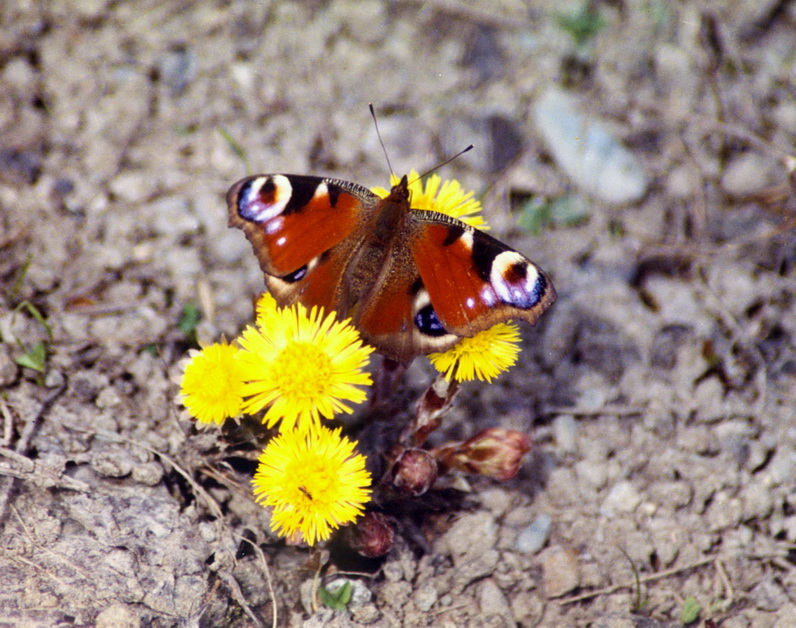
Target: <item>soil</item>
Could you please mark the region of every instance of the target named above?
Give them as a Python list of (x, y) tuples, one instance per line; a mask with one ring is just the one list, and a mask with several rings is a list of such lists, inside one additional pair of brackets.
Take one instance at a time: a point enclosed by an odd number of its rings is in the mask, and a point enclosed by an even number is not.
[[(0, 543), (0, 621), (1, 625), (588, 626), (796, 626), (796, 213), (792, 177), (796, 134), (796, 5), (785, 0), (692, 2), (521, 2), (333, 0), (284, 1), (14, 0), (0, 6)], [(436, 438), (462, 439), (495, 424), (532, 434), (533, 450), (517, 478), (504, 484), (474, 476), (461, 477), (439, 498), (396, 517), (397, 541), (385, 562), (347, 566), (340, 553), (286, 545), (268, 530), (268, 513), (254, 503), (248, 484), (264, 437), (256, 422), (199, 432), (174, 402), (181, 360), (191, 343), (178, 323), (193, 306), (202, 314), (195, 332), (201, 343), (234, 336), (253, 318), (252, 299), (264, 285), (244, 235), (226, 228), (225, 191), (248, 171), (325, 174), (373, 186), (386, 184), (388, 169), (366, 106), (374, 102), (383, 139), (395, 170), (430, 169), (471, 142), (477, 147), (440, 171), (476, 191), (495, 234), (538, 262), (554, 279), (560, 298), (537, 327), (524, 329), (521, 362), (493, 383), (468, 383)], [(535, 117), (535, 107), (553, 86), (569, 100), (560, 116), (578, 115), (600, 126), (628, 167), (609, 176), (610, 151), (583, 177), (567, 165)], [(344, 611), (312, 603), (315, 586), (337, 587), (345, 576), (354, 592)], [(434, 377), (427, 361), (415, 362), (399, 394), (406, 407)]]

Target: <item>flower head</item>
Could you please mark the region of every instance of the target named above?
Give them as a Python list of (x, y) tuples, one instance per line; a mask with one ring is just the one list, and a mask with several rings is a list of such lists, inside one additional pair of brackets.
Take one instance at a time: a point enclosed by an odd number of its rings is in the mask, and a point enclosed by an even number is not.
[(305, 430), (300, 428), (283, 431), (271, 440), (259, 458), (259, 465), (253, 481), (255, 498), (260, 505), (273, 507), (271, 525), (273, 531), (282, 536), (296, 537), (299, 533), (309, 545), (328, 538), (334, 529), (354, 521), (363, 511), (363, 507), (370, 499), (371, 476), (365, 469), (365, 458), (354, 450), (355, 443), (340, 435), (340, 429), (333, 431), (319, 425)]
[(223, 342), (211, 345), (198, 352), (193, 350), (190, 360), (186, 366), (181, 379), (181, 400), (191, 415), (204, 424), (215, 423), (220, 425), (228, 418), (234, 417), (241, 413), (243, 386), (243, 368), (238, 359), (239, 350), (237, 346)]
[(267, 327), (268, 325), (267, 321), (278, 312), (278, 306), (274, 297), (270, 293), (266, 292), (258, 298), (255, 309), (257, 325), (261, 327)]
[(531, 450), (531, 439), (521, 431), (501, 428), (490, 428), (461, 443), (449, 443), (430, 452), (437, 459), (443, 468), (453, 468), (468, 473), (479, 473), (501, 481), (506, 481), (515, 477), (521, 466), (523, 457)]
[(371, 376), (361, 370), (367, 365), (373, 349), (363, 344), (356, 330), (347, 322), (336, 322), (333, 312), (324, 317), (322, 310), (313, 307), (309, 314), (304, 306), (296, 305), (283, 309), (276, 309), (266, 304), (261, 310), (258, 303), (258, 326), (245, 329), (239, 340), (241, 347), (240, 360), (245, 370), (243, 392), (246, 399), (243, 405), (244, 412), (255, 413), (270, 405), (263, 419), (270, 427), (281, 419), (281, 431), (291, 430), (297, 422), (304, 427), (318, 421), (320, 417), (330, 418), (336, 413), (353, 411), (347, 402), (360, 403), (366, 398), (366, 393), (356, 386), (372, 384)]
[[(480, 213), (482, 208), (480, 202), (473, 198), (473, 192), (464, 192), (458, 180), (446, 180), (440, 187), (441, 177), (435, 173), (428, 177), (424, 186), (416, 171), (412, 170), (408, 175), (412, 209), (431, 210), (454, 217), (472, 226), (484, 230), (489, 229)], [(389, 191), (381, 187), (376, 187), (371, 191), (383, 198), (388, 195)], [(396, 185), (400, 181), (400, 177), (392, 173), (390, 180), (392, 186)]]
[(477, 378), (489, 382), (502, 372), (515, 364), (518, 352), (519, 332), (517, 326), (513, 324), (498, 323), (489, 329), (483, 331), (470, 338), (464, 338), (448, 351), (443, 353), (431, 353), (429, 357), (434, 367), (449, 380), (454, 379), (460, 381), (472, 380)]

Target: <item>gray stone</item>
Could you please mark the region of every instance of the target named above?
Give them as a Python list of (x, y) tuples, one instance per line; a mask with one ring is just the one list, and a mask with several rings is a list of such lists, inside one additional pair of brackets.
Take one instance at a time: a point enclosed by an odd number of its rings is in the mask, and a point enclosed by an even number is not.
[(571, 453), (576, 452), (578, 427), (577, 422), (573, 415), (560, 415), (553, 421), (553, 434), (556, 442), (561, 451), (565, 453)]
[(132, 471), (135, 463), (131, 455), (127, 450), (120, 448), (113, 448), (115, 449), (96, 452), (91, 455), (91, 466), (101, 475), (108, 477), (118, 478), (128, 476)]
[(141, 619), (137, 613), (128, 605), (120, 603), (114, 603), (106, 608), (97, 615), (95, 622), (96, 628), (136, 628), (142, 624)]
[(574, 469), (577, 476), (584, 489), (592, 491), (596, 491), (604, 487), (608, 479), (608, 469), (606, 464), (590, 461), (592, 460), (581, 460), (574, 465)]
[(726, 491), (719, 491), (714, 496), (705, 514), (710, 531), (717, 531), (736, 527), (740, 522), (743, 516), (743, 506), (741, 500), (732, 496)]
[(418, 587), (413, 596), (414, 605), (421, 611), (426, 612), (430, 611), (438, 599), (438, 594), (436, 588), (430, 583), (426, 582)]
[(533, 112), (535, 126), (557, 164), (577, 186), (589, 194), (607, 202), (621, 204), (639, 200), (646, 192), (649, 181), (639, 160), (618, 141), (601, 121), (587, 117), (579, 111), (576, 99), (566, 92), (553, 88), (546, 91), (536, 101)]
[(501, 590), (491, 578), (486, 578), (480, 585), (478, 592), (478, 603), (482, 614), (486, 616), (498, 615), (508, 620), (511, 625), (516, 625), (511, 608), (505, 596)]
[(517, 551), (530, 555), (535, 554), (541, 550), (547, 542), (552, 525), (552, 520), (550, 516), (546, 514), (542, 514), (535, 519), (531, 524), (521, 531), (516, 540), (516, 547)]
[(777, 450), (767, 468), (767, 477), (772, 484), (775, 485), (791, 482), (796, 475), (796, 450), (790, 447), (784, 447)]
[(163, 477), (164, 473), (163, 467), (156, 461), (149, 462), (135, 465), (132, 470), (132, 479), (135, 481), (148, 486), (155, 486), (159, 484)]
[(600, 514), (609, 518), (619, 513), (629, 513), (634, 511), (641, 502), (641, 495), (632, 483), (628, 481), (620, 481), (611, 488), (608, 494), (600, 507)]
[(461, 563), (490, 550), (495, 546), (497, 539), (497, 526), (494, 519), (490, 513), (483, 511), (463, 515), (446, 533), (440, 540), (441, 545), (447, 548), (457, 566)]
[(752, 152), (746, 152), (734, 158), (727, 166), (721, 178), (721, 186), (730, 196), (742, 197), (759, 191), (771, 183), (773, 170), (773, 164), (771, 160), (759, 154)]
[(348, 582), (351, 587), (351, 592), (350, 605), (355, 606), (361, 606), (368, 603), (372, 600), (373, 596), (372, 592), (367, 588), (361, 580), (344, 578), (336, 578), (326, 584), (325, 588), (332, 593), (336, 593)]
[(10, 385), (16, 379), (18, 371), (18, 367), (11, 354), (10, 345), (6, 343), (0, 343), (0, 388)]
[(776, 611), (785, 604), (789, 602), (787, 595), (780, 584), (776, 582), (773, 578), (769, 577), (764, 580), (754, 587), (750, 593), (750, 597), (758, 609), (771, 612)]

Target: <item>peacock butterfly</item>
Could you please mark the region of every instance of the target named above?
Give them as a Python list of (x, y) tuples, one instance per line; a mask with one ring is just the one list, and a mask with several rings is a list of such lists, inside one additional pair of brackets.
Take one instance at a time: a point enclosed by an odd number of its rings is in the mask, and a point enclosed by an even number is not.
[(411, 209), (407, 176), (402, 178), (383, 199), (359, 184), (330, 178), (282, 174), (262, 174), (244, 178), (233, 185), (227, 195), (230, 226), (241, 228), (253, 246), (269, 290), (281, 307), (297, 303), (334, 310), (341, 318), (350, 316), (366, 342), (391, 359), (407, 365), (417, 355), (448, 350), (461, 339), (513, 318), (534, 323), (556, 298), (553, 284), (538, 266), (500, 241), (454, 218), (433, 211)]

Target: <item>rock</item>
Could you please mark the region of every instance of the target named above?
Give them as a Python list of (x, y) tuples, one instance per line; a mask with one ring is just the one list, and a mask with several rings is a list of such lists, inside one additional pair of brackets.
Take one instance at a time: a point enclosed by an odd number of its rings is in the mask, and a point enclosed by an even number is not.
[(516, 547), (517, 551), (530, 555), (535, 554), (541, 550), (547, 542), (550, 532), (552, 524), (552, 520), (549, 515), (543, 514), (534, 520), (531, 524), (521, 531), (516, 540)]
[(577, 446), (577, 423), (573, 415), (560, 415), (553, 421), (553, 434), (556, 442), (561, 451), (565, 453), (575, 453)]
[(760, 482), (753, 481), (744, 486), (740, 492), (743, 514), (743, 520), (762, 519), (770, 515), (774, 506), (771, 491)]
[(705, 513), (705, 517), (708, 523), (708, 528), (712, 531), (718, 531), (736, 527), (741, 521), (743, 514), (743, 508), (741, 500), (735, 497), (731, 497), (726, 491), (719, 491), (714, 495), (710, 504)]
[(127, 476), (132, 472), (134, 464), (134, 460), (128, 451), (120, 448), (114, 448), (113, 450), (96, 452), (92, 454), (91, 461), (91, 466), (101, 475), (108, 477), (118, 478)]
[(755, 193), (768, 186), (772, 181), (773, 164), (771, 160), (752, 152), (746, 152), (732, 159), (726, 168), (721, 178), (721, 187), (728, 195), (736, 197), (743, 197)]
[(600, 514), (606, 517), (612, 517), (619, 513), (632, 513), (641, 502), (641, 495), (632, 483), (628, 481), (620, 481), (611, 488), (608, 494), (600, 507)]
[(582, 491), (586, 490), (594, 492), (604, 487), (608, 479), (608, 470), (605, 464), (588, 460), (581, 460), (574, 465), (574, 469), (579, 481), (582, 486)]
[(796, 476), (796, 451), (792, 448), (788, 447), (777, 450), (769, 464), (767, 470), (767, 477), (773, 486), (789, 482)]
[(135, 481), (148, 486), (155, 486), (159, 484), (163, 477), (164, 473), (163, 467), (156, 461), (152, 461), (150, 462), (136, 465), (132, 470), (132, 479)]
[(106, 608), (97, 615), (95, 622), (96, 628), (135, 628), (141, 625), (141, 619), (135, 611), (127, 605), (120, 603), (114, 603)]
[(456, 565), (479, 555), (493, 548), (497, 540), (497, 526), (491, 514), (487, 512), (482, 511), (462, 516), (445, 534), (439, 541), (450, 552)]
[(537, 99), (533, 112), (535, 126), (557, 164), (577, 186), (587, 193), (609, 203), (623, 204), (639, 200), (646, 192), (649, 183), (648, 178), (637, 158), (614, 137), (602, 121), (584, 116), (579, 110), (576, 98), (558, 89), (549, 89)]
[(560, 546), (554, 546), (544, 550), (540, 557), (542, 565), (544, 591), (548, 598), (560, 597), (572, 591), (580, 585), (580, 570), (577, 558), (573, 550)]
[(0, 343), (0, 388), (7, 386), (14, 382), (17, 376), (18, 370), (17, 364), (12, 357), (9, 344), (5, 343)]
[(355, 621), (362, 625), (367, 625), (375, 622), (380, 618), (381, 614), (375, 604), (370, 603), (359, 606), (355, 606), (351, 607), (350, 611)]
[(719, 421), (725, 417), (726, 411), (724, 400), (724, 387), (718, 377), (708, 377), (700, 382), (696, 387), (693, 393), (693, 404), (697, 411), (697, 418), (700, 422), (711, 423)]
[(489, 549), (468, 560), (457, 563), (453, 580), (455, 590), (460, 591), (473, 582), (493, 573), (498, 564), (500, 558), (500, 554), (497, 550)]
[(481, 584), (478, 591), (478, 602), (482, 615), (487, 616), (497, 615), (506, 619), (510, 625), (516, 625), (511, 608), (506, 597), (496, 583), (491, 578), (487, 578)]
[(754, 603), (758, 609), (770, 612), (776, 611), (785, 604), (789, 602), (788, 596), (779, 584), (769, 577), (761, 582), (753, 588), (749, 595), (750, 598)]
[(427, 582), (419, 586), (413, 596), (413, 600), (416, 607), (422, 612), (429, 612), (438, 599), (438, 594), (436, 588)]

